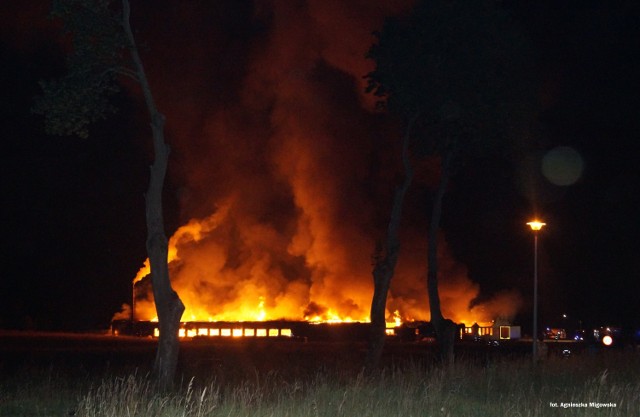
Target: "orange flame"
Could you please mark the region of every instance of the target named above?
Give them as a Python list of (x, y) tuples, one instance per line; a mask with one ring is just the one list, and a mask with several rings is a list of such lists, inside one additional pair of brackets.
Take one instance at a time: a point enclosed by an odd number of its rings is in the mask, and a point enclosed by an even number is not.
[[(242, 240), (241, 248), (229, 248), (231, 229), (248, 227), (234, 216), (235, 201), (231, 201), (203, 220), (193, 219), (176, 231), (169, 241), (169, 264), (174, 287), (182, 299), (186, 308), (182, 321), (259, 321), (287, 319), (329, 323), (370, 321), (368, 307), (372, 289), (344, 279), (342, 291), (332, 295), (324, 291), (316, 291), (313, 281), (284, 277), (285, 271), (277, 268), (273, 259), (279, 256), (267, 242), (279, 242), (273, 230), (252, 224), (246, 239)], [(442, 267), (448, 279), (442, 280), (442, 302), (444, 315), (468, 326), (489, 322), (497, 317), (511, 317), (521, 303), (517, 294), (506, 292), (498, 295), (486, 303), (469, 308), (470, 303), (477, 295), (479, 287), (467, 279), (465, 269), (445, 255)], [(390, 294), (388, 306), (394, 310), (387, 314), (387, 328), (399, 327), (405, 321), (429, 319), (426, 292), (412, 298), (402, 296), (402, 290), (396, 290), (397, 297)], [(148, 285), (144, 283), (148, 270), (143, 266), (134, 279), (137, 295), (135, 316), (139, 320), (157, 320), (154, 303)], [(398, 269), (398, 284), (404, 285), (402, 278), (407, 276), (406, 269), (413, 269), (410, 264)], [(353, 302), (356, 295), (360, 297), (360, 303)], [(280, 250), (285, 245), (280, 241)]]
[[(330, 322), (345, 321), (368, 321), (372, 294), (371, 257), (382, 223), (380, 210), (390, 201), (397, 161), (393, 159), (396, 128), (372, 112), (374, 98), (364, 94), (363, 75), (373, 69), (373, 63), (362, 58), (374, 40), (371, 33), (382, 25), (385, 16), (410, 9), (412, 1), (393, 2), (364, 10), (349, 2), (311, 2), (308, 7), (299, 7), (293, 2), (273, 2), (269, 35), (259, 39), (260, 48), (250, 48), (240, 87), (222, 101), (196, 101), (206, 89), (192, 77), (188, 84), (198, 88), (197, 94), (180, 93), (184, 100), (165, 100), (167, 113), (174, 116), (173, 144), (185, 164), (183, 214), (201, 213), (178, 229), (169, 240), (168, 262), (173, 286), (186, 306), (183, 321), (256, 321), (286, 319)], [(425, 281), (426, 261), (425, 227), (421, 230), (403, 230), (402, 247), (387, 306), (387, 320), (393, 327), (402, 321), (430, 319)], [(455, 321), (471, 324), (515, 312), (518, 297), (508, 293), (499, 301), (469, 308), (480, 288), (468, 279), (465, 268), (453, 261), (442, 238), (441, 295), (443, 314)], [(148, 321), (156, 316), (148, 275), (148, 259), (135, 277), (135, 318)], [(174, 97), (185, 85), (169, 82), (157, 84), (166, 97)], [(202, 130), (181, 129), (180, 120), (191, 126), (202, 126)], [(180, 65), (202, 65), (196, 60), (186, 59)], [(189, 77), (204, 73), (197, 66)]]

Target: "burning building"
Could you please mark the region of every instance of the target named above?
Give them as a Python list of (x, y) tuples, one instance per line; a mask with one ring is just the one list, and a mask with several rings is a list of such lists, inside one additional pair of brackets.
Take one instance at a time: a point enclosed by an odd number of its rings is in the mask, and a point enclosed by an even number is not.
[[(397, 144), (398, 126), (376, 111), (372, 98), (364, 93), (364, 76), (374, 65), (363, 57), (374, 39), (371, 33), (381, 25), (384, 17), (407, 10), (411, 2), (381, 2), (375, 7), (365, 7), (363, 2), (324, 1), (256, 3), (233, 34), (225, 32), (217, 15), (190, 40), (171, 50), (170, 62), (158, 57), (148, 57), (151, 82), (159, 88), (158, 103), (167, 115), (167, 128), (174, 156), (170, 173), (180, 186), (178, 191), (184, 222), (171, 236), (168, 259), (173, 286), (186, 306), (182, 321), (196, 323), (259, 322), (368, 322), (372, 294), (371, 257), (388, 220), (390, 203), (399, 165)], [(407, 208), (406, 217), (412, 219), (413, 227), (402, 230), (403, 247), (388, 301), (388, 321), (393, 328), (399, 321), (430, 320), (426, 288), (426, 217), (422, 208)], [(518, 295), (507, 291), (488, 303), (471, 307), (480, 287), (468, 278), (465, 267), (454, 260), (443, 243), (441, 253), (441, 295), (443, 314), (457, 322), (472, 323), (515, 314), (520, 302)], [(116, 315), (115, 319), (156, 320), (147, 259), (133, 280), (133, 304)], [(438, 176), (437, 164), (422, 162), (417, 187), (429, 188)], [(245, 333), (242, 326), (201, 325), (194, 334), (211, 335), (225, 331)], [(178, 61), (185, 76), (167, 81), (153, 68), (169, 68)], [(170, 46), (178, 34), (172, 30), (157, 34), (157, 43)], [(180, 14), (203, 13), (185, 5)], [(223, 66), (214, 58), (228, 57), (234, 61)], [(277, 327), (279, 336), (290, 327)], [(254, 326), (255, 335), (262, 327)]]

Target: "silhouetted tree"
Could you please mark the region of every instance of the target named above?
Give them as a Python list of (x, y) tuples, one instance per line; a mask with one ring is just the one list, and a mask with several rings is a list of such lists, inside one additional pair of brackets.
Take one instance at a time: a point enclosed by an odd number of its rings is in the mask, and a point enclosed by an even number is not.
[(90, 124), (105, 117), (116, 109), (110, 104), (109, 97), (119, 90), (117, 78), (125, 75), (140, 85), (149, 116), (153, 141), (154, 161), (150, 168), (150, 180), (148, 189), (145, 195), (147, 232), (146, 246), (151, 267), (152, 284), (160, 331), (158, 347), (154, 365), (154, 373), (161, 389), (167, 389), (172, 383), (176, 370), (179, 351), (178, 331), (184, 306), (178, 295), (171, 287), (167, 262), (168, 241), (165, 233), (162, 206), (162, 192), (168, 162), (169, 148), (164, 139), (165, 116), (157, 110), (130, 24), (130, 6), (128, 0), (123, 0), (121, 10), (109, 0), (60, 0), (53, 3), (52, 16), (63, 20), (65, 32), (71, 35), (73, 49), (67, 59), (68, 72), (59, 79), (41, 82), (43, 93), (37, 100), (32, 111), (45, 115), (45, 127), (48, 133), (60, 135), (76, 135), (84, 138), (88, 137)]
[[(414, 137), (411, 149), (414, 156), (437, 155), (440, 162), (440, 177), (433, 198), (428, 234), (428, 260), (427, 283), (431, 317), (441, 349), (443, 360), (452, 362), (456, 325), (442, 314), (438, 289), (437, 245), (445, 192), (456, 167), (467, 157), (497, 145), (506, 134), (513, 123), (521, 120), (531, 102), (532, 81), (529, 60), (530, 52), (525, 38), (497, 1), (430, 0), (418, 2), (408, 16), (387, 19), (381, 31), (377, 34), (378, 42), (371, 47), (368, 56), (376, 62), (375, 70), (368, 74), (368, 91), (383, 99), (380, 104), (391, 112), (401, 116)], [(384, 280), (376, 280), (376, 269), (385, 267), (385, 255), (374, 269), (375, 298), (385, 299), (393, 273), (388, 274)], [(384, 303), (377, 299), (372, 306), (372, 322), (382, 309), (384, 315)], [(392, 234), (390, 226), (388, 240), (392, 243), (391, 250), (397, 250), (397, 234)], [(403, 147), (403, 160), (407, 151), (406, 143)], [(390, 223), (394, 223), (395, 203)]]
[(404, 174), (402, 184), (396, 187), (392, 204), (391, 214), (387, 230), (385, 243), (380, 242), (373, 259), (373, 268), (374, 292), (370, 312), (371, 328), (367, 356), (365, 362), (365, 368), (369, 372), (375, 369), (378, 365), (382, 352), (386, 335), (386, 303), (391, 281), (395, 271), (400, 249), (399, 231), (405, 197), (413, 179), (413, 171), (409, 151), (412, 134), (412, 130), (418, 116), (418, 112), (414, 112), (407, 121), (402, 141), (402, 151), (401, 155)]

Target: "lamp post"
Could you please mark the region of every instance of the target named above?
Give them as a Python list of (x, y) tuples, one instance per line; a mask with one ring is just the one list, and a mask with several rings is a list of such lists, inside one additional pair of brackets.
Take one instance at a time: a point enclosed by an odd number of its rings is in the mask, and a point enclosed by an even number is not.
[(538, 305), (538, 232), (547, 224), (538, 220), (527, 222), (534, 234), (534, 290), (533, 313), (533, 319), (532, 346), (533, 361), (537, 361), (537, 338), (538, 332), (537, 325), (538, 311), (537, 313)]

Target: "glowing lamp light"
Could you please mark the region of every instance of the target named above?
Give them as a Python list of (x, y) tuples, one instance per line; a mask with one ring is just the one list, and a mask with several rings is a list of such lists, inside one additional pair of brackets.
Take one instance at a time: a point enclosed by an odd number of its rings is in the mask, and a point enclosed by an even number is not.
[(602, 342), (605, 346), (609, 346), (612, 345), (613, 341), (613, 338), (609, 335), (607, 335), (602, 338)]
[(533, 220), (535, 221), (528, 222), (527, 225), (529, 225), (532, 231), (540, 231), (545, 225), (546, 227), (546, 223), (538, 221), (539, 220)]

